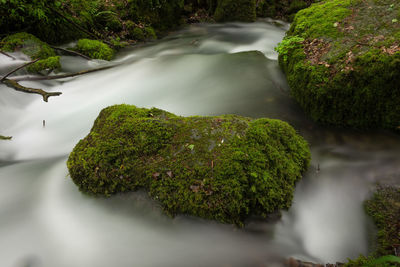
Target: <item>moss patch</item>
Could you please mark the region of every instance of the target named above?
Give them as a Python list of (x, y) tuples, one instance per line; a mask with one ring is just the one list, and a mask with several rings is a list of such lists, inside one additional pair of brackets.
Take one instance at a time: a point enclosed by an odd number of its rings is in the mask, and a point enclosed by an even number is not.
[(28, 66), (27, 69), (28, 71), (33, 72), (39, 72), (43, 70), (56, 70), (61, 69), (60, 58), (59, 56), (53, 56), (55, 57), (50, 57), (46, 59), (40, 60), (33, 64)]
[(215, 20), (219, 22), (232, 21), (238, 21), (251, 22), (256, 20), (256, 0), (219, 0), (214, 16)]
[(398, 251), (400, 246), (400, 188), (388, 187), (381, 187), (374, 193), (373, 197), (365, 202), (365, 208), (366, 212), (373, 220), (378, 230), (376, 243), (377, 243), (376, 247), (373, 253), (367, 257), (361, 256), (354, 260), (350, 260), (345, 266), (349, 267), (352, 266), (383, 266), (381, 267), (390, 266), (399, 266), (400, 258), (395, 256), (396, 250)]
[(77, 43), (75, 49), (79, 52), (91, 58), (96, 59), (110, 60), (113, 58), (114, 52), (108, 45), (103, 43), (103, 42), (96, 40), (84, 39), (80, 39)]
[(126, 29), (128, 33), (127, 35), (128, 37), (139, 41), (152, 40), (157, 39), (157, 36), (154, 29), (150, 26), (143, 26), (137, 25), (131, 21), (127, 21), (125, 25)]
[(385, 128), (400, 131), (400, 24), (392, 21), (397, 15), (400, 9), (400, 5), (387, 0), (328, 0), (323, 2), (314, 4), (309, 8), (299, 11), (283, 42), (277, 48), (280, 53), (279, 62), (287, 76), (292, 95), (311, 116), (315, 120), (322, 123), (336, 125), (342, 127), (365, 128)]
[(1, 49), (5, 51), (11, 52), (20, 51), (27, 55), (33, 59), (38, 59), (36, 58), (44, 59), (55, 56), (55, 52), (50, 46), (33, 35), (23, 32), (13, 34), (6, 37), (1, 41)]
[(400, 244), (400, 223), (399, 225), (400, 217), (400, 188), (387, 187), (385, 188), (381, 188), (374, 194), (372, 198), (365, 203), (365, 208), (368, 215), (371, 216), (378, 229), (377, 240), (378, 245), (375, 252), (377, 256), (381, 256), (385, 255), (394, 254), (395, 248), (399, 248)]
[(57, 69), (61, 68), (59, 57), (55, 53), (54, 49), (53, 49), (46, 43), (42, 41), (33, 35), (24, 32), (20, 32), (6, 37), (1, 41), (2, 46), (1, 47), (2, 50), (11, 52), (20, 51), (27, 55), (32, 59), (36, 59), (39, 58), (40, 60), (33, 64), (28, 66), (27, 69), (30, 72), (39, 72), (43, 70), (50, 69)]
[(251, 214), (265, 216), (280, 209), (290, 208), (295, 185), (309, 164), (310, 154), (307, 143), (286, 123), (278, 120), (262, 119), (253, 120), (244, 117), (229, 115), (210, 117), (180, 117), (159, 109), (147, 109), (126, 105), (108, 107), (101, 112), (88, 136), (79, 142), (70, 155), (67, 164), (71, 177), (83, 192), (95, 195), (106, 196), (119, 192), (130, 191), (145, 188), (153, 199), (160, 201), (166, 213), (172, 216), (179, 214), (187, 214), (222, 222), (242, 225), (246, 217)]

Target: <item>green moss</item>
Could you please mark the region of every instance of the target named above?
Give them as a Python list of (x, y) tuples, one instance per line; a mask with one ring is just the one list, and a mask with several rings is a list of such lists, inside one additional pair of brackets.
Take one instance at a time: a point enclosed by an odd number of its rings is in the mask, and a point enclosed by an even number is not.
[(370, 200), (366, 201), (365, 206), (366, 212), (373, 220), (378, 229), (377, 240), (378, 244), (375, 253), (377, 256), (381, 256), (393, 254), (395, 246), (400, 244), (400, 227), (399, 223), (400, 215), (400, 188), (387, 187), (385, 188), (380, 188), (373, 196)]
[(371, 199), (365, 201), (365, 209), (367, 214), (373, 219), (378, 231), (377, 235), (376, 246), (373, 252), (368, 257), (362, 256), (354, 260), (350, 260), (345, 266), (347, 267), (370, 266), (379, 266), (386, 267), (397, 266), (400, 262), (400, 257), (395, 257), (396, 249), (400, 243), (400, 227), (399, 223), (400, 217), (400, 188), (388, 187), (382, 187), (377, 190)]
[(96, 40), (85, 39), (81, 39), (77, 42), (76, 49), (76, 50), (83, 54), (95, 59), (99, 59), (110, 60), (113, 58), (114, 52), (108, 45), (103, 43), (103, 42)]
[(344, 264), (344, 267), (378, 267), (376, 266), (383, 267), (398, 267), (400, 263), (400, 257), (389, 255), (383, 256), (378, 258), (371, 256), (367, 257), (362, 255), (357, 258), (358, 259), (351, 260), (350, 259), (348, 263)]
[(256, 0), (219, 0), (214, 16), (215, 20), (219, 22), (232, 21), (238, 21), (251, 22), (256, 20)]
[(349, 7), (352, 1), (353, 0), (330, 0), (319, 3), (312, 4), (309, 8), (301, 10), (297, 14), (289, 31), (290, 35), (297, 35), (306, 38), (318, 38), (322, 36), (327, 37), (336, 38), (342, 33), (338, 30), (338, 26), (334, 23), (338, 23), (351, 14)]
[(154, 199), (160, 201), (166, 213), (172, 216), (179, 214), (187, 214), (226, 223), (243, 225), (245, 218), (252, 214), (264, 216), (272, 212), (290, 207), (296, 183), (308, 166), (310, 154), (307, 144), (287, 123), (277, 120), (263, 119), (253, 120), (244, 117), (229, 115), (210, 117), (180, 117), (159, 109), (144, 109), (126, 105), (108, 107), (101, 112), (88, 136), (79, 142), (70, 155), (67, 164), (71, 177), (84, 193), (107, 196), (118, 192), (133, 191), (144, 187)]
[(135, 27), (131, 33), (130, 34), (131, 37), (136, 40), (142, 41), (146, 39), (144, 30), (143, 29), (139, 27)]
[(50, 57), (46, 59), (40, 60), (33, 64), (28, 66), (27, 69), (30, 72), (39, 72), (43, 70), (57, 70), (61, 68), (60, 59), (60, 57), (58, 56), (53, 56), (55, 57)]
[(304, 38), (297, 36), (288, 36), (283, 39), (281, 43), (279, 43), (277, 47), (275, 49), (279, 54), (282, 58), (284, 63), (286, 63), (288, 59), (288, 55), (294, 50), (303, 47), (302, 42), (304, 42)]
[(39, 72), (46, 69), (51, 69), (53, 70), (62, 68), (61, 67), (59, 59), (59, 56), (56, 56), (55, 51), (47, 44), (36, 37), (30, 34), (22, 32), (23, 33), (18, 33), (8, 36), (2, 40), (2, 45), (1, 49), (7, 51), (13, 52), (16, 51), (20, 51), (27, 55), (32, 59), (41, 59), (33, 64), (28, 66), (27, 69), (30, 72)]
[(132, 39), (140, 41), (157, 39), (157, 36), (154, 29), (150, 26), (144, 27), (140, 27), (131, 21), (127, 21), (125, 25), (125, 27), (128, 33), (128, 37)]
[(147, 1), (137, 0), (129, 0), (126, 7), (124, 8), (126, 15), (124, 16), (128, 19), (133, 21), (138, 24), (150, 25), (158, 31), (165, 31), (170, 29), (182, 23), (182, 13), (184, 9), (184, 0), (151, 0)]
[(113, 31), (113, 32), (117, 32), (122, 30), (123, 26), (118, 16), (115, 12), (109, 10), (98, 12), (95, 16), (95, 22), (103, 27), (107, 27), (107, 29)]
[[(390, 18), (397, 10), (390, 11), (389, 1), (383, 0), (355, 1), (329, 0), (314, 4), (309, 8), (299, 11), (283, 42), (276, 48), (280, 53), (279, 60), (280, 64), (287, 76), (292, 95), (315, 121), (342, 127), (365, 128), (385, 128), (400, 131), (400, 51), (392, 50), (400, 40), (396, 34), (400, 27), (392, 24)], [(305, 38), (302, 42), (297, 42), (298, 38)], [(366, 30), (373, 23), (373, 29)]]
[(33, 35), (23, 32), (13, 34), (6, 37), (1, 41), (1, 50), (12, 52), (16, 51), (20, 51), (27, 55), (33, 59), (38, 59), (36, 58), (44, 59), (55, 56), (55, 52), (50, 46)]
[(146, 39), (153, 40), (157, 39), (157, 36), (155, 31), (153, 27), (149, 26), (147, 27), (145, 27), (145, 29)]

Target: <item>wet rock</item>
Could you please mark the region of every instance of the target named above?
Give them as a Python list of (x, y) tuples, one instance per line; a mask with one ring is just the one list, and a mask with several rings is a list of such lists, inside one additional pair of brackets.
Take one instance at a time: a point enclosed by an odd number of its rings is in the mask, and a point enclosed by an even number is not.
[(287, 35), (277, 49), (280, 55), (279, 62), (287, 76), (292, 95), (308, 114), (317, 122), (343, 127), (360, 128), (385, 128), (400, 132), (400, 30), (397, 20), (392, 21), (400, 13), (400, 6), (384, 0), (368, 1), (331, 0), (315, 4), (298, 12)]
[[(290, 207), (296, 182), (301, 178), (302, 174), (308, 167), (310, 156), (308, 145), (291, 126), (282, 121), (263, 118), (254, 120), (249, 118), (232, 115), (208, 117), (181, 117), (156, 108), (144, 109), (126, 105), (108, 107), (101, 112), (88, 136), (79, 142), (68, 159), (68, 169), (73, 180), (83, 192), (94, 195), (107, 196), (119, 192), (130, 191), (145, 188), (151, 197), (160, 201), (167, 215), (187, 214), (242, 226), (245, 219), (251, 215), (266, 217), (280, 209), (286, 209)], [(217, 145), (210, 147), (211, 142)]]

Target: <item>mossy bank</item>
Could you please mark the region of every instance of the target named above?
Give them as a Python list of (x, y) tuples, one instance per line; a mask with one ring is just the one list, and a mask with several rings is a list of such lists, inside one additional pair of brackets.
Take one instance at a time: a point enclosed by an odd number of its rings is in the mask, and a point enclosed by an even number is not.
[(400, 4), (395, 1), (383, 0), (328, 0), (320, 3), (315, 3), (311, 7), (298, 12), (291, 27), (282, 43), (277, 48), (279, 55), (279, 62), (287, 76), (292, 95), (310, 116), (316, 121), (341, 127), (366, 128), (383, 128), (400, 131)]
[(181, 117), (156, 108), (147, 109), (126, 105), (116, 105), (102, 110), (88, 136), (79, 142), (70, 155), (67, 164), (71, 177), (83, 192), (99, 196), (107, 196), (119, 192), (134, 191), (140, 188), (145, 188), (151, 197), (159, 201), (166, 213), (172, 216), (179, 214), (186, 214), (238, 225), (243, 225), (245, 219), (251, 214), (265, 216), (280, 209), (286, 209), (290, 207), (296, 182), (301, 178), (309, 163), (310, 153), (307, 143), (285, 122), (263, 118), (255, 120), (248, 118), (232, 115), (209, 117)]
[(372, 253), (368, 257), (362, 256), (356, 259), (350, 261), (344, 266), (349, 267), (356, 267), (360, 266), (373, 267), (378, 266), (385, 267), (400, 266), (400, 257), (398, 257), (400, 248), (400, 187), (385, 187), (380, 187), (374, 194), (371, 199), (367, 200), (364, 205), (366, 213), (371, 217), (377, 228), (377, 234)]

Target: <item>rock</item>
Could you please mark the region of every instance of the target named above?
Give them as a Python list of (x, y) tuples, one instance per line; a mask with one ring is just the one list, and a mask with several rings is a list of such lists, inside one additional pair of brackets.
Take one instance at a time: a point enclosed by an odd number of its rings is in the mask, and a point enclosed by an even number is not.
[(292, 258), (290, 258), (286, 261), (285, 266), (290, 267), (341, 267), (345, 265), (343, 263), (329, 264), (321, 264), (317, 263), (307, 262)]
[(209, 117), (181, 117), (156, 108), (147, 109), (126, 105), (118, 105), (105, 108), (97, 118), (89, 135), (79, 142), (70, 155), (67, 164), (72, 179), (83, 192), (94, 195), (107, 196), (120, 192), (133, 191), (144, 187), (151, 197), (159, 201), (167, 215), (186, 214), (242, 226), (245, 219), (250, 215), (266, 216), (280, 209), (286, 209), (290, 207), (296, 182), (300, 179), (309, 164), (310, 152), (307, 143), (285, 122), (265, 118), (253, 120), (249, 118), (232, 115)]
[(6, 37), (1, 41), (0, 49), (8, 52), (12, 52), (19, 51), (25, 54), (33, 60), (39, 58), (39, 61), (27, 67), (27, 70), (31, 72), (39, 72), (43, 70), (51, 70), (60, 69), (61, 67), (59, 59), (54, 50), (46, 43), (42, 41), (33, 35), (23, 32), (13, 34)]
[(112, 48), (111, 48), (106, 44), (100, 41), (96, 40), (84, 39), (80, 39), (77, 43), (75, 49), (77, 51), (91, 58), (96, 59), (110, 60), (114, 57), (114, 52)]
[(328, 0), (311, 6), (298, 12), (284, 40), (277, 48), (280, 54), (279, 62), (287, 76), (292, 95), (309, 115), (317, 122), (341, 127), (362, 128), (383, 128), (400, 131), (400, 24), (391, 20), (399, 16), (400, 6), (384, 0), (352, 1), (348, 0)]

